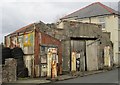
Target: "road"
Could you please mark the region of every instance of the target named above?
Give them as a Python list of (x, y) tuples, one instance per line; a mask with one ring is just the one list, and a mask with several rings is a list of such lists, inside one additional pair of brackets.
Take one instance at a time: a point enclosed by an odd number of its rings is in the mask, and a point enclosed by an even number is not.
[[(120, 77), (120, 74), (118, 73), (118, 69), (114, 69), (116, 70), (112, 70), (107, 72), (91, 75), (82, 77), (80, 77), (73, 79), (63, 81), (59, 81), (55, 83), (118, 83), (118, 74)], [(119, 70), (120, 72), (120, 69)]]
[[(65, 84), (70, 83), (68, 84), (70, 85), (71, 82), (71, 84), (74, 83), (118, 83), (118, 74), (120, 77), (120, 74), (118, 73), (118, 69), (113, 70), (109, 71), (103, 73), (95, 74), (82, 77), (80, 77), (73, 79), (65, 80), (63, 81), (53, 82), (57, 84), (56, 85), (58, 84), (59, 85), (59, 83), (62, 83), (64, 85), (63, 83), (67, 83)], [(43, 84), (35, 83), (31, 83), (27, 82), (29, 83), (22, 83), (12, 84), (14, 83), (8, 84), (1, 84), (4, 85), (41, 85)], [(101, 84), (104, 85), (111, 85), (111, 84)], [(55, 85), (52, 83), (50, 84), (48, 85)], [(43, 85), (47, 85), (49, 84), (45, 84)], [(117, 84), (113, 84), (112, 85), (116, 85)], [(90, 84), (93, 85), (95, 84)], [(98, 85), (100, 84), (96, 84)], [(120, 69), (119, 70), (120, 72)]]

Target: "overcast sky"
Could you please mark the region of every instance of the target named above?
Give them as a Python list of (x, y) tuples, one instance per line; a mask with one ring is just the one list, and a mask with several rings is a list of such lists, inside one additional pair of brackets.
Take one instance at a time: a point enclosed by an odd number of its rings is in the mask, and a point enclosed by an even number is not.
[(118, 6), (117, 7), (117, 2), (120, 0), (115, 0), (113, 3), (112, 0), (106, 0), (106, 2), (102, 2), (105, 0), (89, 0), (89, 3), (88, 0), (84, 0), (84, 2), (81, 0), (74, 0), (74, 3), (73, 0), (60, 0), (62, 1), (54, 0), (23, 0), (4, 0), (0, 5), (0, 21), (1, 19), (0, 28), (1, 26), (0, 33), (0, 43), (4, 40), (3, 37), (4, 36), (7, 34), (12, 32), (20, 28), (33, 22), (43, 21), (45, 23), (51, 23), (55, 22), (60, 18), (79, 9), (88, 5), (96, 1), (99, 1), (108, 6), (112, 7), (112, 8), (117, 10)]

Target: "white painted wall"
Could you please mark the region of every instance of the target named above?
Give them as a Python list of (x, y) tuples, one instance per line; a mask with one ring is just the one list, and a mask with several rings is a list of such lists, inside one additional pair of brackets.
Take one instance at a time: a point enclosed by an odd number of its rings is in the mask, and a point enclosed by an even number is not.
[(34, 57), (34, 55), (26, 55), (25, 57), (24, 55), (24, 60), (26, 68), (28, 68), (28, 75), (31, 76), (32, 74), (32, 68), (34, 61), (33, 63)]

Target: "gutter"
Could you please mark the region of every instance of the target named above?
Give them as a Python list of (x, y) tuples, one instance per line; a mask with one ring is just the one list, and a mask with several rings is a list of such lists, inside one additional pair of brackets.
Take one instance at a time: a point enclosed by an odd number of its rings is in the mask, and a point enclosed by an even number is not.
[[(87, 18), (95, 17), (108, 15), (116, 15), (120, 16), (119, 12), (118, 14), (113, 13), (111, 14), (107, 14), (99, 15), (91, 16), (87, 17), (75, 18), (75, 20)], [(72, 18), (76, 17), (74, 15), (73, 17), (61, 18), (60, 20)], [(77, 15), (77, 17), (78, 17), (78, 16)]]

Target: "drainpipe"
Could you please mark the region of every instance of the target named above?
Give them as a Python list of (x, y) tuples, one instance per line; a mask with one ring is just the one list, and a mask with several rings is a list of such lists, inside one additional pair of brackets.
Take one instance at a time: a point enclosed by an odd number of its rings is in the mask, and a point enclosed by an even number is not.
[(89, 17), (89, 23), (91, 23), (91, 17)]
[(71, 59), (72, 48), (71, 50), (72, 45), (71, 47), (72, 42), (71, 44), (71, 39), (69, 40), (70, 48), (70, 58), (69, 62), (70, 66), (70, 73), (71, 71), (71, 65), (72, 67), (71, 63), (72, 57)]
[[(31, 62), (32, 63), (31, 66), (32, 64), (31, 69), (31, 76), (32, 78), (35, 77), (35, 61), (36, 63), (35, 58), (35, 23), (32, 25), (34, 26), (33, 29), (33, 46), (32, 46), (34, 50), (33, 49), (33, 54), (31, 55), (34, 55), (30, 57), (32, 57)], [(25, 35), (25, 32), (24, 33)]]
[(85, 49), (84, 50), (85, 62), (85, 71), (87, 71), (87, 60), (86, 56), (87, 58), (86, 53), (86, 40), (84, 41), (85, 45), (84, 43), (85, 47), (84, 45)]

